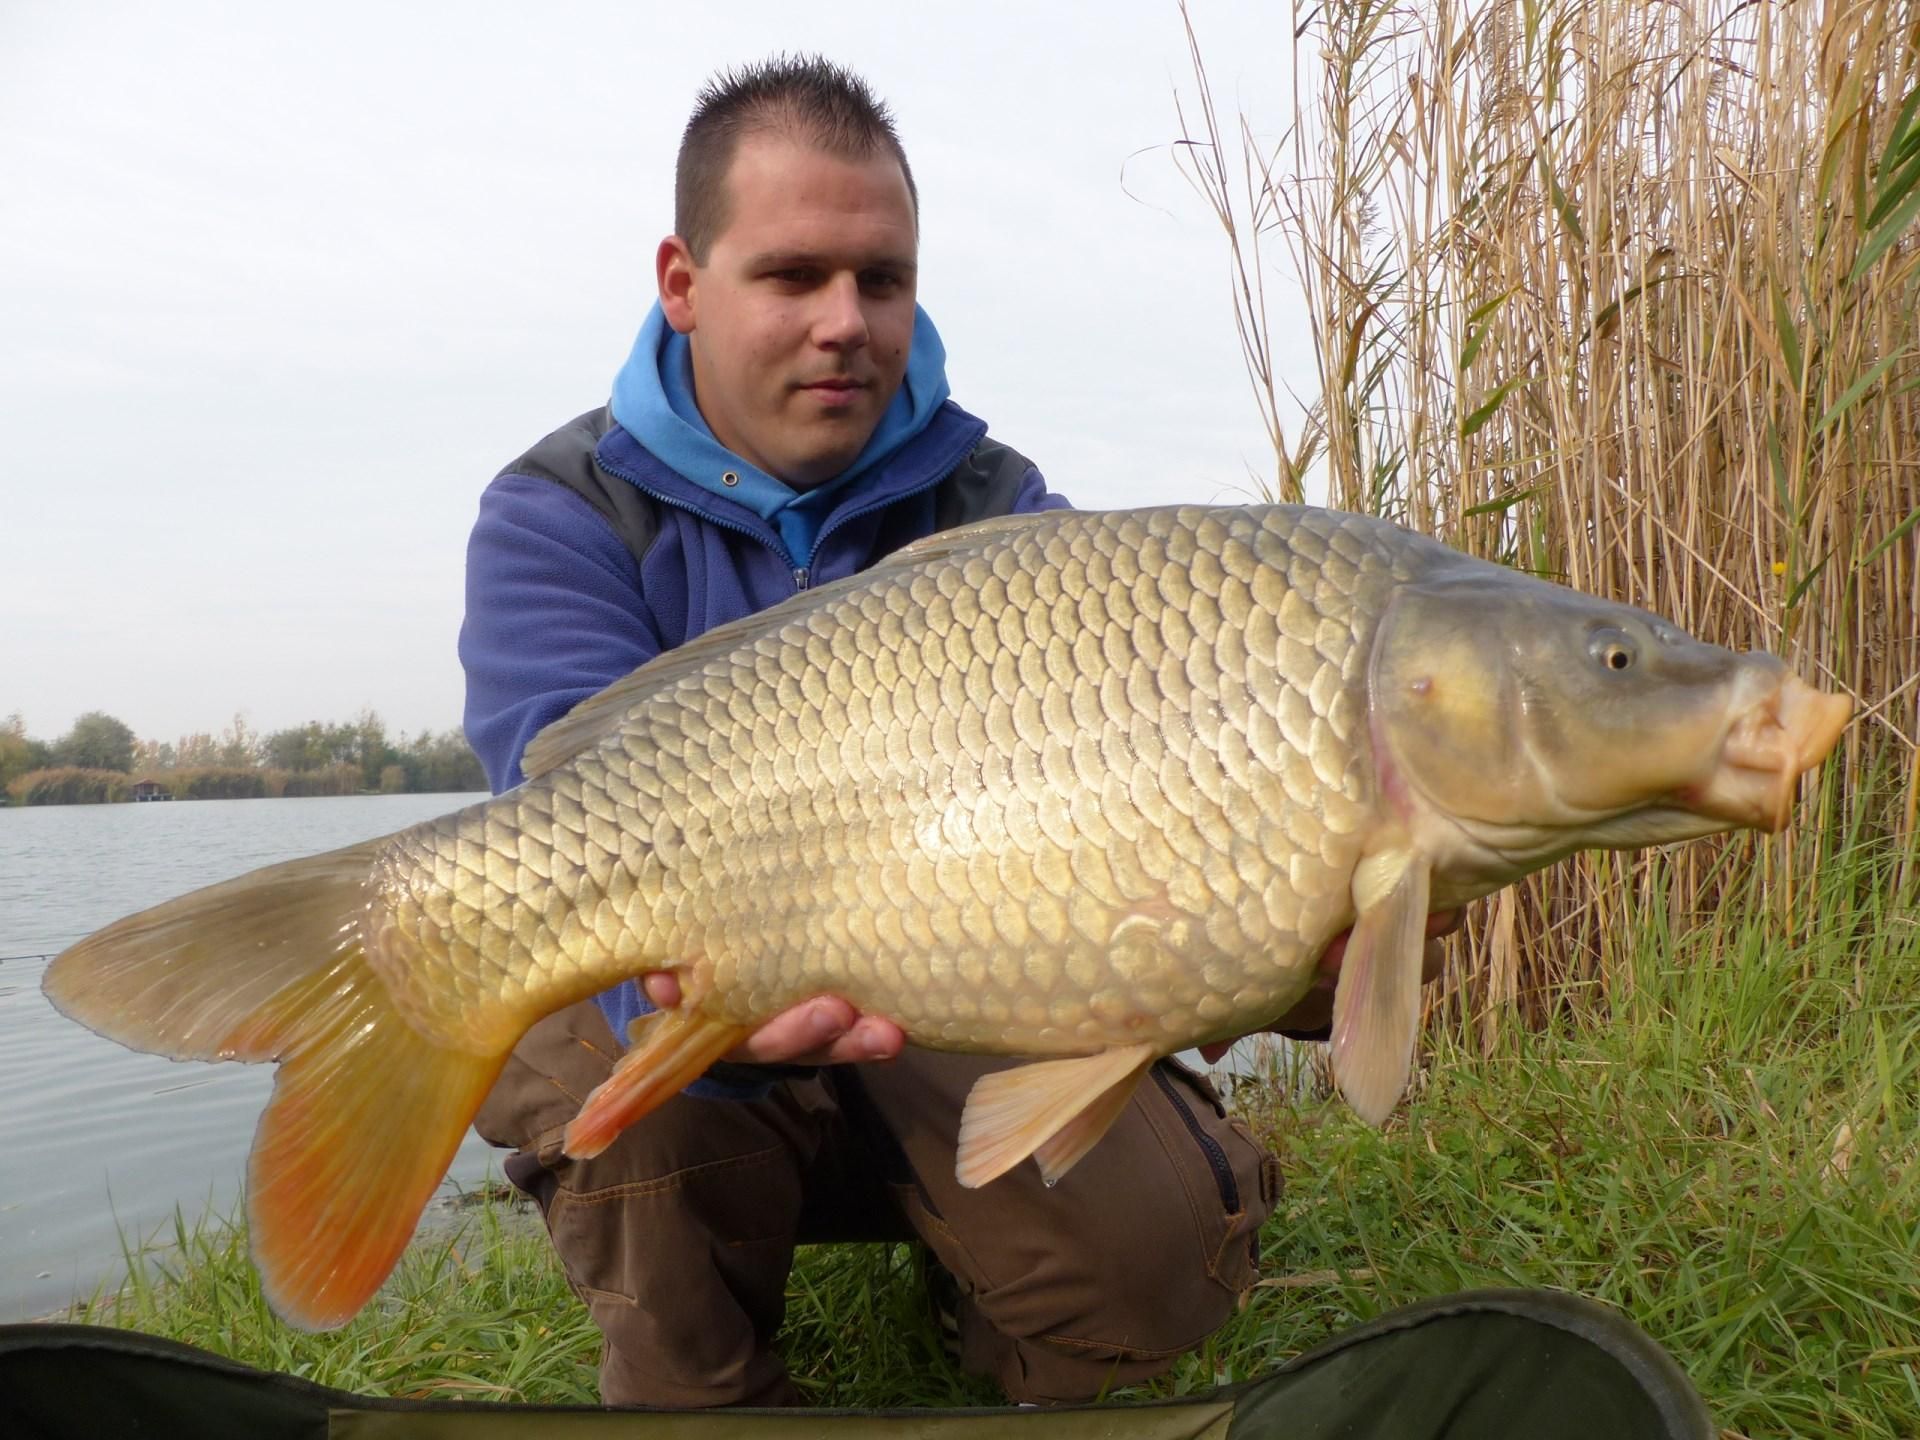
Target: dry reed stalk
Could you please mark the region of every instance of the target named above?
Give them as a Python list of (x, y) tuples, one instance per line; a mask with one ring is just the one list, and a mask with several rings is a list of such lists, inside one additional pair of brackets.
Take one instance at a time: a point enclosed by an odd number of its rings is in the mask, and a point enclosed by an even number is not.
[[(1913, 865), (1920, 796), (1920, 93), (1920, 0), (1650, 3), (1645, 0), (1328, 0), (1298, 22), (1294, 123), (1281, 145), (1261, 145), (1242, 123), (1237, 189), (1194, 38), (1200, 128), (1177, 149), (1232, 240), (1238, 320), (1275, 443), (1282, 499), (1316, 489), (1333, 506), (1385, 514), (1476, 553), (1668, 615), (1705, 639), (1773, 651), (1860, 703), (1817, 817), (1788, 840), (1729, 839), (1650, 857), (1587, 856), (1527, 881), (1509, 912), (1481, 906), (1466, 950), (1481, 960), (1449, 981), (1448, 1009), (1485, 1027), (1517, 1001), (1534, 1018), (1584, 992), (1607, 995), (1626, 932), (1663, 906), (1675, 925), (1710, 912), (1729, 874), (1758, 869), (1765, 901), (1791, 932), (1805, 879), (1841, 833), (1897, 842)], [(1287, 445), (1267, 336), (1302, 317), (1268, 313), (1258, 241), (1277, 227), (1285, 235), (1314, 341), (1319, 392)]]

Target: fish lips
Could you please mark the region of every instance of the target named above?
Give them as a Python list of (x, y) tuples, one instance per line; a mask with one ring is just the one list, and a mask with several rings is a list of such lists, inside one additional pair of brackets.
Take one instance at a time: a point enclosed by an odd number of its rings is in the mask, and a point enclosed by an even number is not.
[(1777, 684), (1737, 715), (1724, 740), (1717, 763), (1704, 782), (1680, 789), (1675, 798), (1686, 810), (1729, 824), (1776, 832), (1787, 826), (1800, 776), (1816, 768), (1835, 746), (1854, 710), (1851, 697), (1819, 691), (1783, 669)]

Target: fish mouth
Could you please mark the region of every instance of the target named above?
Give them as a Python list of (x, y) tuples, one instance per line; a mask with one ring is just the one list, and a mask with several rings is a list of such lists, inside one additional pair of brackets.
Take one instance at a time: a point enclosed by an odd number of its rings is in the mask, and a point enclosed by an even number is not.
[(1816, 768), (1834, 748), (1854, 709), (1849, 696), (1819, 691), (1788, 672), (1778, 686), (1739, 716), (1728, 733), (1715, 769), (1703, 783), (1683, 788), (1676, 797), (1686, 809), (1713, 819), (1772, 832), (1786, 828), (1801, 775)]

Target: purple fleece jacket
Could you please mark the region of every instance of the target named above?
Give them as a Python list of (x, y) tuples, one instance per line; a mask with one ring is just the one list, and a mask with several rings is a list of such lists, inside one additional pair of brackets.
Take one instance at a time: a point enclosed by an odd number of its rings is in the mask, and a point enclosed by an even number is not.
[[(849, 576), (934, 528), (933, 489), (985, 437), (986, 424), (949, 402), (924, 430), (875, 471), (851, 486), (822, 522), (809, 569), (797, 572), (768, 521), (670, 470), (618, 424), (601, 437), (595, 454), (603, 467), (659, 501), (659, 534), (639, 561), (586, 499), (551, 479), (505, 472), (484, 491), (468, 550), (465, 616), (458, 647), (467, 678), (465, 729), (496, 793), (522, 782), (519, 757), (534, 734), (578, 703), (662, 652), (717, 626), (766, 608), (811, 585)], [(595, 998), (623, 1044), (631, 1021), (649, 1008), (636, 981), (629, 981)], [(1028, 469), (1013, 504), (1013, 514), (1068, 507), (1065, 497), (1049, 493), (1038, 469)], [(736, 1094), (731, 1088), (701, 1081), (696, 1090)]]

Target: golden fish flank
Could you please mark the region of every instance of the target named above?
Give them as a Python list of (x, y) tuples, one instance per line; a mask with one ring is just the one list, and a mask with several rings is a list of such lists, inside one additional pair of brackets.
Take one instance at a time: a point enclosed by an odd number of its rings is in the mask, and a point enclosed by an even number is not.
[(416, 1027), (450, 1044), (497, 1046), (497, 1034), (648, 967), (681, 967), (704, 1012), (743, 1027), (822, 989), (899, 1020), (919, 1045), (1047, 1056), (1148, 1039), (1178, 1047), (1258, 1026), (1309, 980), (1315, 953), (1352, 917), (1347, 885), (1375, 797), (1364, 737), (1365, 640), (1395, 574), (1388, 536), (1324, 511), (1284, 528), (1241, 513), (1161, 512), (1010, 529), (989, 553), (944, 553), (798, 613), (649, 693), (594, 747), (500, 800), (397, 837), (382, 863), (390, 922), (414, 942), (375, 948), (396, 1000)]
[(1301, 997), (1328, 942), (1351, 926), (1333, 1013), (1332, 1062), (1341, 1091), (1366, 1119), (1382, 1121), (1404, 1089), (1414, 1047), (1425, 919), (1584, 846), (1638, 847), (1734, 827), (1785, 825), (1797, 778), (1832, 749), (1851, 706), (1807, 688), (1774, 659), (1702, 645), (1654, 617), (1483, 564), (1381, 521), (1301, 507), (1052, 514), (989, 522), (914, 545), (865, 572), (709, 634), (635, 672), (535, 738), (519, 789), (382, 841), (261, 871), (119, 922), (56, 960), (45, 987), (60, 1009), (126, 1044), (184, 1057), (280, 1061), (249, 1165), (251, 1240), (270, 1300), (295, 1324), (341, 1324), (384, 1278), (512, 1045), (538, 1017), (648, 969), (677, 971), (684, 1003), (638, 1026), (634, 1045), (568, 1129), (569, 1152), (592, 1155), (786, 1005), (824, 990), (899, 1021), (917, 1045), (1054, 1059), (987, 1076), (970, 1096), (959, 1139), (959, 1177), (980, 1185), (1031, 1155), (1054, 1181), (1098, 1140), (1156, 1057), (1267, 1025)]

